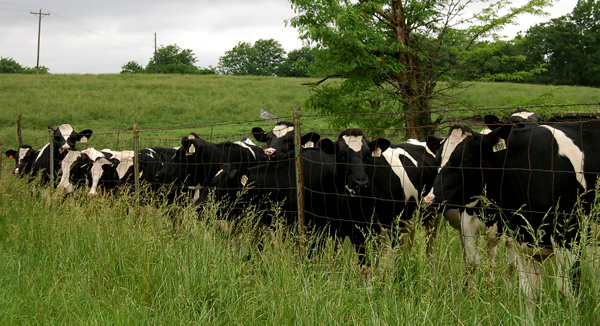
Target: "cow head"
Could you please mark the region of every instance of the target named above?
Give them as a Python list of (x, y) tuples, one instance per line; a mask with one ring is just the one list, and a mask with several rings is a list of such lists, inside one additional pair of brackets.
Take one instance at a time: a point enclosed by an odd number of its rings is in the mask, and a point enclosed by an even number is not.
[(18, 174), (20, 175), (28, 173), (31, 169), (31, 165), (35, 159), (35, 150), (29, 145), (22, 145), (18, 151), (12, 150), (8, 150), (5, 152), (6, 156), (10, 158), (15, 160), (15, 168), (13, 171), (14, 174)]
[[(184, 185), (184, 184), (190, 176), (195, 178), (197, 173), (203, 173), (203, 163), (202, 154), (205, 147), (208, 143), (200, 138), (197, 134), (191, 133), (189, 136), (182, 138), (180, 147), (176, 151), (172, 159), (164, 165), (162, 169), (157, 172), (155, 177), (158, 182), (165, 184), (176, 182), (178, 186)], [(189, 184), (189, 186), (196, 186), (196, 184)]]
[[(339, 175), (344, 177), (344, 187), (349, 194), (354, 195), (358, 194), (363, 189), (368, 188), (369, 179), (366, 173), (365, 164), (369, 164), (371, 156), (375, 155), (379, 155), (390, 146), (389, 140), (382, 138), (369, 142), (360, 129), (347, 129), (340, 134), (337, 141), (333, 145), (333, 150), (336, 157), (336, 162)], [(330, 147), (325, 141), (321, 141), (319, 146), (323, 152), (327, 153)]]
[(261, 127), (255, 127), (251, 130), (253, 135), (258, 142), (267, 142), (267, 147), (264, 153), (269, 157), (278, 156), (294, 149), (294, 124), (290, 122), (282, 122), (284, 121), (276, 123), (278, 124), (269, 132), (265, 132)]
[(55, 146), (59, 151), (61, 155), (65, 155), (69, 150), (74, 150), (77, 141), (86, 142), (92, 136), (93, 132), (92, 130), (85, 130), (79, 133), (76, 132), (70, 124), (61, 124), (56, 130), (50, 125), (48, 125), (48, 131), (54, 131), (54, 140)]
[(436, 157), (439, 169), (432, 189), (425, 199), (427, 205), (434, 205), (445, 204), (449, 209), (456, 208), (471, 208), (478, 204), (477, 196), (483, 195), (486, 174), (497, 172), (492, 169), (488, 169), (491, 157), (505, 155), (509, 136), (513, 126), (509, 124), (497, 128), (486, 134), (474, 132), (468, 127), (454, 126), (450, 130), (449, 136), (440, 144)]

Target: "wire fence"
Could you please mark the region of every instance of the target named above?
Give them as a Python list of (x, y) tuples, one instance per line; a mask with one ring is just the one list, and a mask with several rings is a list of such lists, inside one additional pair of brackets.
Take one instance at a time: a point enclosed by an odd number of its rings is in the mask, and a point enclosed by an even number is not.
[[(258, 142), (252, 127), (263, 127), (268, 134), (278, 123), (264, 119), (176, 127), (119, 129), (94, 133), (87, 143), (78, 143), (76, 148), (88, 157), (81, 155), (68, 165), (70, 173), (68, 184), (102, 188), (107, 191), (131, 184), (138, 199), (141, 194), (141, 184), (147, 184), (152, 190), (169, 189), (168, 201), (183, 198), (196, 204), (209, 197), (236, 199), (237, 212), (250, 203), (267, 206), (274, 202), (283, 202), (277, 210), (292, 223), (299, 223), (300, 232), (304, 234), (306, 225), (329, 228), (350, 237), (363, 238), (361, 228), (408, 228), (415, 212), (419, 212), (424, 220), (431, 218), (432, 213), (423, 212), (422, 201), (434, 184), (441, 160), (425, 143), (405, 142), (410, 130), (403, 122), (394, 128), (362, 128), (359, 134), (355, 129), (342, 137), (344, 129), (330, 128), (326, 122), (332, 115), (296, 113), (277, 120), (289, 122), (287, 140), (275, 155), (265, 155), (266, 144)], [(508, 225), (518, 225), (522, 219), (535, 215), (550, 216), (549, 220), (557, 224), (557, 218), (577, 210), (589, 212), (589, 207), (595, 200), (595, 182), (600, 169), (590, 162), (596, 159), (595, 144), (600, 129), (596, 129), (596, 117), (600, 112), (600, 103), (552, 105), (467, 110), (439, 109), (425, 113), (444, 117), (443, 123), (419, 126), (413, 128), (430, 128), (441, 138), (447, 138), (453, 125), (459, 124), (478, 136), (487, 128), (483, 117), (472, 112), (500, 112), (499, 117), (504, 120), (518, 109), (556, 113), (545, 117), (544, 121), (521, 121), (515, 128), (527, 129), (540, 124), (559, 130), (541, 142), (535, 133), (521, 133), (530, 137), (527, 142), (501, 149), (508, 158), (511, 151), (526, 150), (526, 162), (485, 166), (483, 152), (479, 153), (474, 164), (464, 164), (468, 146), (463, 146), (457, 165), (446, 165), (447, 175), (459, 175), (461, 182), (444, 183), (444, 174), (440, 174), (442, 184), (461, 194), (462, 202), (452, 202), (451, 198), (437, 198), (446, 204), (446, 209), (473, 210), (472, 202), (479, 199), (478, 206), (503, 217)], [(375, 120), (397, 116), (407, 120), (411, 112), (369, 112), (343, 115)], [(65, 178), (61, 153), (49, 166), (54, 183)], [(388, 138), (392, 141), (388, 151), (380, 151), (371, 141)], [(541, 188), (548, 193), (550, 205), (539, 205), (536, 201)], [(503, 192), (492, 187), (510, 187), (524, 189), (521, 195)], [(302, 143), (303, 136), (310, 133), (319, 134), (319, 140)], [(499, 176), (498, 185), (485, 182), (490, 175)], [(29, 139), (33, 144), (54, 143), (46, 139)], [(545, 155), (549, 160), (536, 164), (537, 158), (528, 155)], [(100, 165), (100, 177), (92, 175), (93, 164)], [(356, 152), (352, 139), (364, 138)], [(543, 228), (547, 220), (528, 226), (535, 229)], [(470, 193), (470, 188), (480, 189), (480, 193)], [(571, 231), (563, 225), (565, 235)]]

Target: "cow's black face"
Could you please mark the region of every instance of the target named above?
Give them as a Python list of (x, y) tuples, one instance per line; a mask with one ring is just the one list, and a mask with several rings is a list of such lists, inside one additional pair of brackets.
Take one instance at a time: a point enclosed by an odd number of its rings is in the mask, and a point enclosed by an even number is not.
[(177, 181), (177, 183), (183, 185), (188, 179), (192, 179), (199, 173), (203, 173), (202, 151), (204, 150), (205, 141), (190, 136), (182, 139), (182, 145), (177, 150), (171, 161), (165, 164), (161, 170), (157, 172), (156, 179), (161, 183), (171, 183)]
[(369, 143), (360, 130), (354, 129), (350, 129), (341, 133), (335, 145), (336, 159), (337, 167), (339, 174), (344, 177), (345, 188), (348, 193), (352, 195), (359, 194), (361, 190), (369, 187), (369, 179), (366, 173), (365, 165), (370, 164), (372, 153), (380, 153), (388, 148), (391, 143), (385, 139), (378, 139)]
[(18, 151), (13, 150), (9, 150), (5, 152), (6, 156), (10, 158), (15, 160), (15, 168), (13, 171), (14, 174), (19, 174), (21, 175), (29, 172), (31, 164), (35, 158), (35, 150), (31, 146), (27, 145), (23, 145)]
[(265, 132), (262, 128), (258, 127), (253, 128), (252, 132), (256, 140), (260, 142), (267, 142), (267, 149), (265, 149), (265, 154), (269, 157), (280, 156), (290, 151), (295, 149), (294, 142), (294, 128), (293, 123), (287, 122), (280, 122), (269, 132)]
[(480, 134), (472, 132), (469, 128), (463, 127), (452, 129), (449, 136), (442, 144), (442, 146), (438, 151), (436, 159), (440, 167), (438, 174), (434, 182), (431, 193), (427, 196), (426, 201), (431, 204), (433, 203), (438, 204), (444, 203), (449, 209), (468, 206), (473, 207), (476, 203), (476, 196), (482, 195), (483, 189), (481, 154), (481, 143), (482, 137)]
[(54, 131), (54, 138), (55, 148), (58, 148), (60, 154), (64, 155), (70, 150), (75, 150), (76, 142), (78, 141), (85, 142), (92, 136), (93, 132), (92, 130), (85, 130), (80, 133), (75, 132), (73, 128), (70, 124), (61, 124), (55, 131), (49, 124), (48, 129)]

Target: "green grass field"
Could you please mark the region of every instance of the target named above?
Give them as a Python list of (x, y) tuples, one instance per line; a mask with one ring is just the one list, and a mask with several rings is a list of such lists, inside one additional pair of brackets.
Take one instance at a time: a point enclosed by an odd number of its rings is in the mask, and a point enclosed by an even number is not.
[[(309, 259), (290, 230), (278, 224), (274, 237), (263, 236), (261, 249), (253, 241), (256, 212), (250, 211), (236, 234), (215, 227), (217, 202), (206, 206), (199, 216), (191, 207), (169, 207), (160, 202), (135, 208), (131, 196), (88, 198), (82, 189), (67, 197), (8, 174), (11, 163), (5, 157), (0, 182), (0, 318), (3, 325), (182, 325), (525, 325), (527, 301), (520, 295), (518, 280), (501, 258), (491, 263), (481, 240), (482, 266), (477, 272), (476, 288), (468, 291), (458, 233), (442, 221), (432, 257), (425, 255), (425, 232), (419, 228), (411, 250), (403, 246), (387, 254), (372, 241), (368, 256), (375, 263), (369, 268), (361, 267), (348, 241), (338, 247), (330, 240), (319, 256)], [(23, 112), (23, 140), (37, 148), (47, 142), (46, 124), (70, 123), (78, 130), (89, 128), (96, 132), (87, 145), (102, 148), (124, 149), (129, 148), (133, 123), (140, 123), (142, 146), (165, 145), (177, 146), (180, 137), (193, 130), (210, 137), (211, 124), (215, 124), (212, 140), (246, 136), (254, 124), (269, 128), (274, 123), (257, 120), (261, 108), (285, 118), (290, 116), (292, 107), (299, 107), (310, 93), (301, 79), (216, 76), (60, 75), (0, 75), (0, 137), (5, 143), (3, 150), (16, 147), (16, 118)], [(600, 288), (593, 278), (599, 269), (585, 253), (581, 262), (582, 273), (577, 298), (569, 299), (558, 293), (553, 277), (553, 262), (548, 260), (535, 325), (598, 325), (600, 321)], [(476, 107), (515, 106), (513, 98), (523, 106), (524, 98), (533, 99), (547, 91), (548, 87), (507, 84), (478, 84), (463, 95)], [(600, 90), (585, 88), (561, 88), (552, 102), (556, 103), (600, 102)], [(324, 118), (306, 121), (307, 129), (327, 129)], [(501, 244), (499, 258), (505, 249)]]

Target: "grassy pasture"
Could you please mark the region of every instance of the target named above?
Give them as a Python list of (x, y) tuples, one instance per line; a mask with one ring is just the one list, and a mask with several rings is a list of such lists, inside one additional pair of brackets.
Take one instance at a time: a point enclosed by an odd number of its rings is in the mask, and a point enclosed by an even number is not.
[[(0, 186), (0, 317), (4, 325), (35, 324), (113, 324), (168, 325), (177, 324), (254, 325), (277, 324), (319, 325), (523, 325), (526, 303), (519, 293), (518, 281), (500, 258), (492, 266), (482, 241), (482, 267), (477, 272), (477, 289), (469, 291), (464, 288), (466, 278), (458, 233), (442, 221), (432, 258), (425, 255), (425, 233), (418, 229), (412, 249), (396, 248), (389, 259), (373, 241), (369, 256), (377, 263), (371, 268), (359, 267), (352, 248), (346, 243), (336, 248), (330, 240), (321, 256), (311, 259), (298, 249), (297, 240), (281, 225), (276, 230), (274, 240), (265, 236), (262, 250), (252, 243), (257, 212), (249, 211), (238, 235), (214, 227), (218, 203), (207, 206), (198, 222), (196, 212), (188, 207), (170, 208), (159, 202), (134, 209), (131, 196), (87, 198), (83, 189), (66, 198), (7, 174), (10, 163), (5, 158)], [(131, 130), (134, 123), (140, 123), (142, 146), (164, 145), (177, 146), (180, 137), (194, 130), (208, 138), (211, 124), (241, 122), (214, 126), (213, 140), (247, 137), (252, 126), (271, 127), (273, 122), (257, 121), (260, 108), (287, 118), (293, 107), (301, 106), (310, 91), (300, 83), (311, 80), (255, 77), (208, 76), (64, 75), (0, 75), (0, 137), (5, 143), (4, 150), (17, 147), (15, 119), (22, 111), (24, 141), (38, 148), (47, 142), (46, 125), (70, 122), (77, 130), (92, 129), (96, 132), (87, 145), (98, 148), (131, 149)], [(552, 260), (547, 262), (536, 325), (598, 325), (600, 321), (600, 288), (592, 279), (598, 269), (590, 257), (584, 255), (581, 264), (583, 274), (577, 300), (568, 300), (558, 293), (555, 285)], [(461, 95), (474, 107), (495, 107), (519, 104), (538, 97), (549, 89), (541, 86), (481, 83)], [(557, 103), (600, 102), (600, 90), (585, 88), (560, 88), (552, 102)], [(327, 129), (322, 118), (306, 122), (307, 129)], [(503, 257), (504, 246), (500, 245), (498, 257)]]
[[(260, 109), (264, 109), (282, 118), (291, 120), (292, 108), (302, 106), (310, 91), (304, 84), (315, 80), (308, 79), (257, 77), (166, 75), (0, 75), (0, 140), (4, 140), (5, 148), (17, 148), (16, 121), (19, 113), (23, 113), (23, 134), (24, 142), (38, 148), (47, 142), (47, 125), (51, 124), (55, 128), (62, 123), (71, 123), (76, 130), (91, 129), (95, 132), (88, 145), (99, 149), (108, 147), (116, 150), (131, 149), (132, 130), (134, 123), (138, 123), (141, 130), (141, 146), (177, 146), (181, 137), (193, 131), (213, 140), (235, 140), (249, 136), (252, 126), (261, 126), (266, 129), (273, 126), (273, 122), (258, 119)], [(475, 83), (465, 92), (456, 96), (464, 102), (465, 108), (481, 108), (536, 104), (552, 104), (600, 102), (600, 89), (579, 87), (554, 87), (501, 83)], [(305, 131), (313, 130), (325, 133), (336, 133), (327, 127), (324, 117), (304, 118)], [(313, 114), (305, 110), (303, 114)]]

